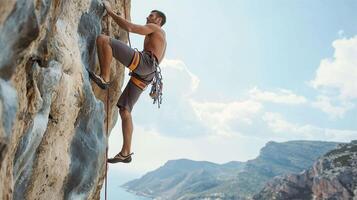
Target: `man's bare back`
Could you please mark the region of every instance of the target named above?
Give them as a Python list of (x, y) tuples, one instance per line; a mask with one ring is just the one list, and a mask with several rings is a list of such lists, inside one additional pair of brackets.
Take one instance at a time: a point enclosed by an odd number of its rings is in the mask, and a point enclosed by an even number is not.
[(150, 34), (145, 36), (144, 45), (144, 51), (149, 51), (153, 53), (156, 57), (157, 58), (159, 63), (161, 62), (164, 56), (166, 48), (166, 41), (165, 32), (159, 26), (154, 24), (150, 24), (150, 25), (155, 27), (155, 31), (154, 32)]

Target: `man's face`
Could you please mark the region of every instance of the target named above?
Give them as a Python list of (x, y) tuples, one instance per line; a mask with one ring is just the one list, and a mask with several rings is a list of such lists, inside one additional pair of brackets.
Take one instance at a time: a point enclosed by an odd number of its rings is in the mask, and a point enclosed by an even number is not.
[(157, 23), (159, 19), (156, 13), (155, 12), (151, 12), (147, 18), (146, 17), (146, 21), (147, 19), (146, 24), (151, 23)]

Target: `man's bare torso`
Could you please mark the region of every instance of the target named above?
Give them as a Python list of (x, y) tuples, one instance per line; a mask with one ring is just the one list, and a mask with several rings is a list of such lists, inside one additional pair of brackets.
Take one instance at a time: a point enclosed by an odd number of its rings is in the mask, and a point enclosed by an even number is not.
[(146, 35), (144, 42), (144, 51), (150, 51), (155, 55), (158, 60), (159, 64), (161, 62), (164, 56), (166, 48), (166, 38), (165, 33), (162, 29), (158, 27), (154, 32), (148, 35)]

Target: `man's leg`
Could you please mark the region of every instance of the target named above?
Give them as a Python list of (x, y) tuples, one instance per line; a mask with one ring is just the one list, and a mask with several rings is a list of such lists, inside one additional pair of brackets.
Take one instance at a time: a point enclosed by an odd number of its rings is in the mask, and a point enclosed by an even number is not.
[(131, 151), (131, 143), (133, 130), (133, 126), (131, 114), (127, 109), (121, 107), (120, 110), (119, 110), (122, 122), (122, 123), (123, 143), (121, 151), (121, 153), (123, 156), (127, 156)]
[(110, 37), (102, 34), (98, 36), (96, 40), (97, 48), (97, 50), (100, 66), (101, 71), (100, 76), (105, 80), (103, 81), (109, 82), (110, 80), (110, 65), (113, 57), (112, 48), (110, 45)]

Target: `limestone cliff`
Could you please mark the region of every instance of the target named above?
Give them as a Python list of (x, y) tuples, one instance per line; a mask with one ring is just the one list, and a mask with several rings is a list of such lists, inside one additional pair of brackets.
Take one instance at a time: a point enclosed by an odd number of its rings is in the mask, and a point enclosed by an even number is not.
[[(99, 199), (99, 194), (104, 180), (105, 164), (105, 154), (107, 143), (107, 137), (105, 133), (106, 115), (106, 91), (101, 90), (90, 82), (86, 68), (98, 72), (98, 65), (95, 46), (95, 39), (103, 30), (110, 35), (123, 41), (127, 41), (127, 34), (114, 24), (110, 19), (103, 17), (104, 9), (100, 0), (78, 0), (74, 1), (58, 0), (0, 0), (0, 199)], [(110, 89), (109, 112), (109, 127), (112, 128), (117, 119), (117, 110), (115, 104), (119, 97), (124, 75), (124, 68), (118, 63), (113, 62), (111, 79), (115, 81)], [(114, 10), (129, 18), (130, 0), (111, 0)]]
[(279, 200), (292, 199), (307, 199), (321, 200), (325, 199), (348, 200), (357, 200), (357, 141), (353, 141), (348, 144), (342, 144), (336, 149), (332, 150), (315, 162), (312, 168), (304, 171), (299, 174), (292, 174), (279, 177), (276, 178), (267, 184), (262, 191), (253, 197), (257, 200), (266, 199), (275, 199)]

